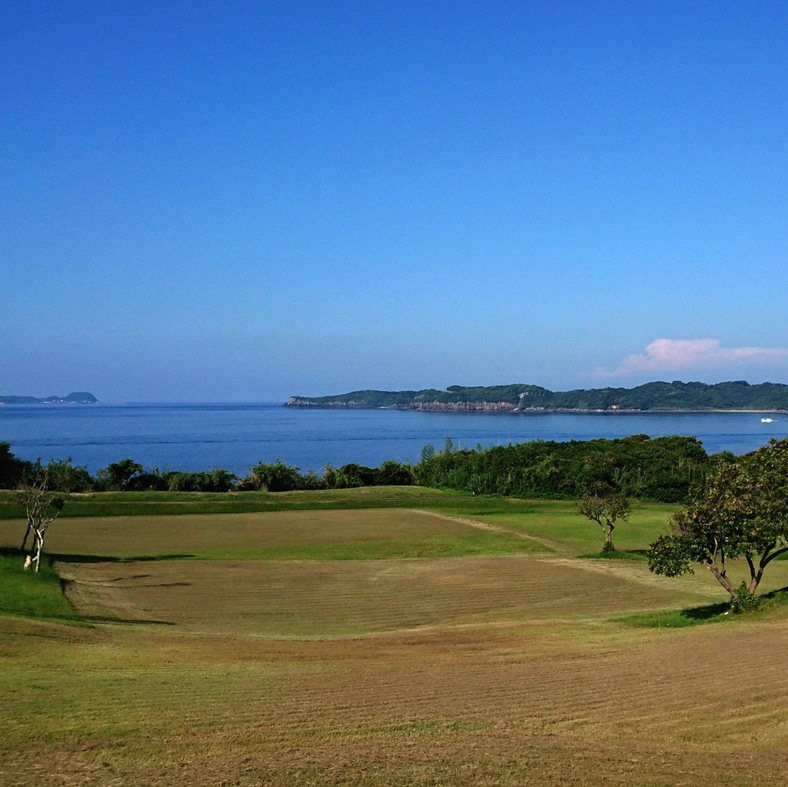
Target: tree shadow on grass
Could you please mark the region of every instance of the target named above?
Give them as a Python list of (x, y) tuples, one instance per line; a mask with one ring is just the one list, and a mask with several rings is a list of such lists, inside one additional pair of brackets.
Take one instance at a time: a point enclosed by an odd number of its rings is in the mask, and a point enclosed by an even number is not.
[(169, 626), (173, 627), (177, 624), (175, 622), (155, 619), (136, 619), (108, 616), (86, 615), (81, 619), (90, 624), (113, 624), (124, 625)]
[(623, 550), (619, 548), (614, 550), (602, 551), (598, 552), (581, 554), (578, 557), (582, 559), (619, 560), (644, 561), (647, 560), (647, 550), (641, 549)]
[(746, 618), (752, 615), (758, 615), (788, 604), (788, 586), (780, 589), (765, 593), (760, 596), (761, 603), (755, 610), (734, 614), (730, 600), (679, 610), (669, 610), (658, 612), (650, 612), (618, 618), (617, 621), (636, 626), (654, 628), (677, 628), (738, 618)]
[(128, 556), (124, 557), (89, 554), (53, 553), (51, 556), (52, 560), (67, 563), (85, 563), (89, 564), (102, 563), (116, 563), (120, 564), (136, 562), (149, 562), (171, 560), (185, 560), (194, 559), (197, 555), (190, 553), (180, 553), (152, 555)]
[[(43, 555), (51, 561), (57, 561), (65, 563), (86, 563), (90, 564), (101, 563), (117, 563), (146, 562), (172, 560), (186, 560), (193, 559), (197, 556), (192, 553), (171, 553), (156, 555), (144, 555), (123, 557), (106, 555), (90, 554), (56, 553), (45, 553)], [(23, 560), (28, 552), (15, 547), (5, 546), (0, 548), (0, 557), (19, 558)]]
[(690, 608), (679, 611), (680, 616), (691, 622), (696, 623), (707, 621), (725, 614), (731, 607), (730, 602), (725, 601), (717, 603)]

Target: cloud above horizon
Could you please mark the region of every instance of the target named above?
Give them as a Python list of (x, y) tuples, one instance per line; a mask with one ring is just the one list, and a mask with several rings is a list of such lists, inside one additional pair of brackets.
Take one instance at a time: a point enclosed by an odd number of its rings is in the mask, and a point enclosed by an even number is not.
[(594, 377), (618, 377), (632, 374), (648, 372), (678, 371), (688, 369), (706, 369), (732, 365), (740, 362), (757, 363), (769, 363), (788, 358), (788, 348), (773, 348), (751, 347), (726, 348), (720, 346), (719, 340), (706, 338), (702, 339), (684, 340), (660, 338), (650, 343), (643, 353), (628, 355), (613, 372), (600, 367), (595, 370)]

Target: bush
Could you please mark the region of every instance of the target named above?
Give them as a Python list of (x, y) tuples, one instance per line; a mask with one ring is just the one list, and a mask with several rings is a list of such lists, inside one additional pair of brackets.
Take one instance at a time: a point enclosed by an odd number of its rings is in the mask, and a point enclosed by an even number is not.
[(759, 609), (762, 603), (762, 598), (750, 592), (745, 583), (743, 581), (732, 598), (731, 605), (731, 610), (736, 614), (751, 612)]

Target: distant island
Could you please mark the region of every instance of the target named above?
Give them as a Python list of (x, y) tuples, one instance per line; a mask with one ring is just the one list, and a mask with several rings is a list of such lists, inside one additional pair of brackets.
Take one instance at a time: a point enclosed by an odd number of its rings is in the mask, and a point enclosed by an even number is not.
[(714, 384), (674, 382), (653, 382), (632, 388), (609, 388), (555, 392), (539, 386), (521, 384), (487, 387), (466, 387), (454, 385), (444, 390), (428, 389), (417, 391), (385, 391), (365, 390), (332, 396), (314, 397), (292, 396), (283, 406), (290, 408), (395, 409), (434, 412), (490, 412), (499, 413), (570, 412), (607, 412), (720, 411), (788, 411), (788, 385), (772, 383), (750, 384), (745, 381), (726, 382)]
[(0, 396), (0, 404), (6, 405), (17, 404), (93, 404), (99, 402), (91, 393), (85, 392), (74, 392), (62, 397), (58, 396), (51, 396), (43, 398), (38, 398), (30, 396), (20, 396), (16, 395)]

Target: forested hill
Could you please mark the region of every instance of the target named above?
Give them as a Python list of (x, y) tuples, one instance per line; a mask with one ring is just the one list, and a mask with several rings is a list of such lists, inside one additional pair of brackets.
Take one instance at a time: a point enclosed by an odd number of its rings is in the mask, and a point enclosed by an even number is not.
[(0, 396), (0, 404), (76, 404), (92, 404), (98, 401), (91, 393), (85, 392), (74, 392), (62, 397), (58, 396), (51, 396), (43, 398), (38, 398), (30, 396), (8, 395), (4, 396)]
[(612, 412), (619, 411), (702, 411), (735, 410), (769, 411), (788, 410), (788, 385), (771, 383), (751, 385), (745, 381), (725, 382), (711, 385), (697, 382), (654, 382), (633, 388), (610, 388), (556, 392), (538, 386), (521, 384), (487, 387), (451, 386), (444, 390), (432, 389), (394, 392), (367, 390), (322, 397), (291, 397), (283, 406), (294, 408), (380, 408), (445, 412), (515, 412), (560, 411)]

